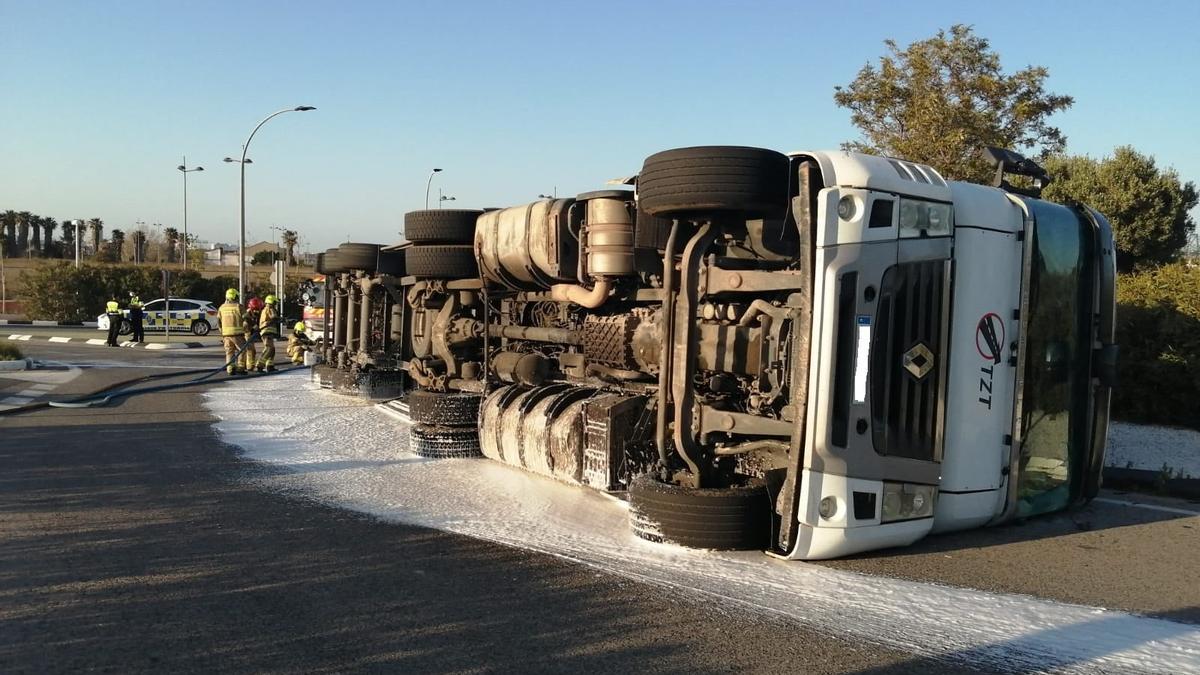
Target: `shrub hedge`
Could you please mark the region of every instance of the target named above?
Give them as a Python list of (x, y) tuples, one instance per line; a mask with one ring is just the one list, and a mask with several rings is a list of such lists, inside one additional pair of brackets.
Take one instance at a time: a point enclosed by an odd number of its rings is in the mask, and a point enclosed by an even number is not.
[(7, 361), (16, 360), (24, 358), (22, 353), (17, 346), (6, 342), (0, 342), (0, 361)]
[(1138, 273), (1120, 275), (1118, 279), (1117, 341), (1120, 346), (1117, 386), (1114, 393), (1113, 417), (1125, 421), (1181, 426), (1200, 429), (1200, 268), (1178, 263)]
[[(91, 321), (103, 312), (107, 301), (115, 297), (124, 306), (130, 291), (135, 292), (145, 302), (162, 296), (162, 269), (153, 267), (85, 264), (77, 268), (68, 261), (48, 261), (23, 273), (25, 312), (29, 318), (59, 321)], [(169, 289), (171, 297), (189, 298), (210, 301), (217, 305), (223, 302), (226, 289), (237, 286), (237, 276), (221, 276), (205, 279), (195, 270), (171, 270)], [(285, 285), (285, 311), (289, 317), (297, 315), (298, 283), (290, 278)], [(275, 291), (271, 284), (252, 280), (247, 290), (248, 297), (262, 297)]]

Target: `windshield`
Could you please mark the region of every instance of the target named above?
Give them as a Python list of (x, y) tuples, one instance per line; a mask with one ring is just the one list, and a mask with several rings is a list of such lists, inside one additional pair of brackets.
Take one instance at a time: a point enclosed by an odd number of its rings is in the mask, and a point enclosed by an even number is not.
[(1090, 327), (1094, 251), (1090, 227), (1073, 209), (1032, 199), (1028, 203), (1035, 220), (1030, 274), (1022, 416), (1022, 437), (1018, 491), (1018, 517), (1064, 509), (1080, 491), (1089, 438), (1087, 423), (1091, 332)]

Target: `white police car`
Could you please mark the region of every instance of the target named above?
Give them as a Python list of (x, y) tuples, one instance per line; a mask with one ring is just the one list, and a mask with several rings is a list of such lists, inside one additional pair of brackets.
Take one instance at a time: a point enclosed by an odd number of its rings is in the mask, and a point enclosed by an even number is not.
[[(203, 300), (176, 298), (171, 298), (168, 307), (166, 300), (159, 298), (143, 304), (143, 326), (145, 330), (165, 330), (169, 319), (171, 331), (188, 332), (203, 337), (218, 326), (218, 312), (213, 303)], [(128, 318), (129, 309), (125, 307), (122, 311), (124, 318), (118, 331), (120, 335), (128, 335), (132, 333), (133, 327)], [(109, 327), (109, 319), (107, 314), (100, 314), (97, 320), (97, 329), (107, 331)]]

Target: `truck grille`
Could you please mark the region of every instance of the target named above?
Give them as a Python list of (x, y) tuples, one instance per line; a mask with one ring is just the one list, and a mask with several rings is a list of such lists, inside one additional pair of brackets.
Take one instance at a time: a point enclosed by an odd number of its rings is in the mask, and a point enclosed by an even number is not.
[(882, 278), (871, 346), (870, 391), (873, 443), (876, 451), (884, 455), (929, 460), (940, 459), (942, 411), (942, 391), (945, 385), (947, 288), (947, 263), (943, 259), (899, 264), (891, 267)]

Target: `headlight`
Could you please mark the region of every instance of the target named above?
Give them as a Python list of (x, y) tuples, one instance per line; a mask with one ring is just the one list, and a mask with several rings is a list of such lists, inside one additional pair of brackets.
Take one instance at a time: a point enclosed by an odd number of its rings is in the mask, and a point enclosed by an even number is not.
[(948, 204), (908, 199), (901, 199), (899, 210), (899, 236), (911, 238), (921, 237), (944, 236), (951, 234), (952, 207)]
[(884, 483), (882, 510), (882, 523), (930, 517), (932, 517), (937, 491), (935, 486), (901, 483)]

